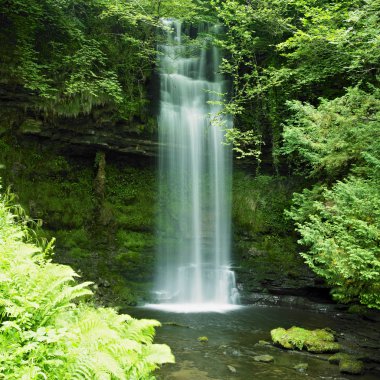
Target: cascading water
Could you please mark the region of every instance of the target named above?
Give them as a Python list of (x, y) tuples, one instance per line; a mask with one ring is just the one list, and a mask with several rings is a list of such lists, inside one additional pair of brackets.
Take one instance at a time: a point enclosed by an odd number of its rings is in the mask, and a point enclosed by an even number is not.
[[(224, 133), (220, 123), (215, 123), (215, 117), (220, 110), (220, 106), (216, 104), (220, 93), (224, 93), (226, 83), (218, 71), (221, 58), (218, 47), (196, 47), (183, 43), (184, 35), (180, 21), (166, 20), (166, 25), (171, 29), (167, 33), (167, 42), (159, 46), (160, 56), (159, 73), (160, 87), (159, 140), (160, 144), (159, 165), (158, 259), (155, 289), (159, 304), (157, 307), (180, 311), (196, 311), (223, 310), (237, 303), (237, 293), (234, 273), (229, 267), (230, 255), (230, 205), (231, 157), (230, 148), (223, 143)], [(217, 32), (217, 26), (205, 27), (210, 32)], [(224, 127), (228, 127), (229, 121), (223, 119)]]

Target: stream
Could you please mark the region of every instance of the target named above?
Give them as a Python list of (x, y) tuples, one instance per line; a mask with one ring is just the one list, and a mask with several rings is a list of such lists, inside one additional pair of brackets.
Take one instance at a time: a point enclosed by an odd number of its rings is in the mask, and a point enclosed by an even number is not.
[[(159, 320), (164, 325), (157, 329), (156, 343), (165, 343), (170, 346), (176, 358), (176, 365), (166, 365), (156, 373), (157, 378), (163, 380), (201, 380), (212, 379), (225, 380), (234, 379), (238, 380), (311, 379), (341, 380), (346, 379), (379, 380), (379, 363), (372, 362), (379, 359), (379, 335), (378, 322), (360, 319), (350, 315), (337, 312), (317, 312), (277, 306), (243, 306), (237, 310), (226, 313), (173, 313), (143, 308), (130, 308), (123, 311), (137, 318), (151, 318)], [(260, 340), (270, 341), (270, 330), (277, 327), (289, 328), (294, 325), (312, 329), (330, 327), (337, 332), (339, 341), (345, 350), (362, 353), (367, 369), (364, 375), (354, 376), (340, 373), (337, 365), (329, 364), (327, 358), (331, 355), (311, 354), (304, 352), (283, 350), (273, 346), (260, 344)], [(254, 355), (272, 355), (275, 360), (271, 363), (255, 362)], [(309, 367), (303, 372), (293, 367), (305, 362)], [(209, 342), (202, 343), (197, 339), (205, 335)]]

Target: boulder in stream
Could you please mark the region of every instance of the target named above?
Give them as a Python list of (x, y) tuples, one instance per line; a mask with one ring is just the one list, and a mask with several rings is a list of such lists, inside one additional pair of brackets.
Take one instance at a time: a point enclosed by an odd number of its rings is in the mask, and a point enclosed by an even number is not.
[(340, 372), (348, 374), (359, 375), (363, 373), (364, 371), (364, 364), (362, 361), (350, 359), (342, 359), (339, 363), (339, 368)]
[(300, 363), (296, 365), (293, 368), (299, 372), (303, 373), (307, 371), (308, 367), (308, 364), (306, 363)]
[(340, 351), (340, 345), (335, 340), (334, 332), (328, 329), (323, 329), (309, 330), (297, 327), (293, 327), (287, 330), (283, 328), (279, 328), (271, 330), (271, 336), (274, 344), (286, 349), (292, 349), (305, 350), (314, 353), (332, 353)]

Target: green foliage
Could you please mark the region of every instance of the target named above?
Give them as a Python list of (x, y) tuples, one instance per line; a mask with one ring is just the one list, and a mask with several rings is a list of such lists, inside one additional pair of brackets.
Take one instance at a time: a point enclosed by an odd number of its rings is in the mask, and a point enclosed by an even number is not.
[(380, 225), (380, 197), (379, 188), (380, 180), (379, 109), (380, 104), (377, 94), (369, 94), (357, 89), (350, 89), (345, 96), (329, 102), (324, 101), (318, 109), (300, 104), (295, 105), (296, 112), (295, 123), (287, 127), (284, 133), (286, 153), (293, 153), (309, 166), (309, 173), (314, 176), (324, 172), (332, 180), (339, 179), (343, 172), (350, 173), (343, 180), (337, 181), (331, 186), (323, 185), (316, 185), (310, 190), (294, 195), (293, 205), (288, 214), (296, 223), (297, 229), (301, 235), (300, 243), (309, 249), (302, 254), (310, 267), (333, 287), (332, 294), (338, 300), (344, 302), (358, 301), (368, 307), (380, 308), (380, 251), (379, 247)]
[(127, 167), (121, 168), (113, 167), (109, 167), (107, 173), (107, 198), (110, 203), (114, 205), (114, 214), (118, 224), (133, 231), (151, 231), (153, 227), (155, 215), (155, 211), (154, 207), (155, 201), (155, 188), (156, 190), (155, 176), (151, 169), (147, 169)]
[(264, 282), (268, 283), (268, 279), (279, 280), (288, 287), (301, 286), (303, 278), (307, 278), (307, 268), (299, 254), (299, 250), (293, 224), (284, 217), (284, 210), (291, 205), (292, 193), (303, 188), (303, 180), (292, 178), (268, 176), (250, 176), (241, 172), (235, 172), (233, 184), (233, 199), (232, 212), (236, 246), (235, 250), (240, 257), (242, 268), (250, 273), (244, 280), (247, 286), (254, 291), (263, 287)]
[(286, 177), (258, 176), (254, 177), (246, 175), (242, 172), (237, 172), (234, 177), (233, 188), (233, 217), (237, 228), (241, 231), (252, 235), (270, 233), (285, 234), (289, 234), (292, 228), (292, 224), (283, 217), (283, 210), (290, 206), (290, 200), (292, 193), (301, 186), (296, 179), (289, 181)]
[[(228, 28), (224, 37), (219, 43), (228, 53), (222, 65), (222, 71), (230, 75), (234, 83), (234, 92), (230, 103), (226, 105), (226, 111), (235, 115), (238, 134), (249, 139), (237, 139), (236, 150), (260, 152), (253, 157), (259, 160), (272, 154), (272, 162), (279, 170), (285, 156), (288, 166), (309, 179), (310, 188), (294, 196), (293, 206), (288, 213), (301, 236), (300, 242), (303, 246), (303, 256), (309, 266), (332, 286), (334, 298), (343, 302), (359, 302), (370, 307), (379, 308), (379, 214), (379, 114), (380, 107), (379, 78), (380, 56), (378, 29), (380, 10), (379, 0), (285, 0), (261, 0), (250, 2), (241, 0), (213, 1), (212, 3), (221, 21)], [(252, 207), (243, 202), (241, 215)], [(246, 218), (248, 226), (253, 224)]]
[(222, 65), (222, 71), (231, 76), (234, 84), (234, 91), (232, 99), (226, 106), (226, 111), (235, 115), (237, 127), (244, 132), (251, 131), (252, 141), (248, 151), (255, 148), (258, 137), (262, 140), (261, 151), (273, 154), (273, 163), (277, 166), (279, 158), (276, 151), (280, 144), (283, 122), (290, 115), (286, 102), (291, 100), (308, 101), (314, 105), (321, 96), (330, 99), (342, 95), (345, 87), (366, 86), (370, 84), (378, 87), (380, 61), (378, 32), (379, 16), (379, 0), (348, 0), (344, 1), (304, 0), (261, 0), (248, 2), (241, 0), (213, 0), (212, 3), (220, 20), (226, 27), (226, 33), (219, 43), (228, 53)]
[(380, 251), (379, 247), (380, 225), (380, 208), (379, 181), (350, 177), (343, 182), (337, 182), (331, 189), (323, 188), (318, 200), (311, 198), (313, 192), (306, 191), (295, 196), (294, 205), (288, 214), (296, 221), (296, 226), (302, 237), (300, 243), (309, 248), (302, 255), (310, 267), (318, 274), (325, 278), (333, 288), (332, 294), (338, 300), (344, 302), (358, 301), (370, 307), (380, 308), (379, 292), (380, 288)]
[(142, 232), (133, 232), (122, 229), (117, 232), (117, 239), (119, 247), (120, 247), (117, 255), (115, 258), (121, 272), (125, 273), (129, 278), (133, 278), (135, 281), (141, 279), (150, 277), (153, 266), (153, 257), (152, 255), (154, 243), (152, 235)]
[(128, 1), (114, 0), (110, 1), (100, 0), (29, 0), (25, 1), (11, 0), (5, 2), (0, 11), (0, 40), (1, 52), (0, 71), (3, 84), (22, 87), (34, 96), (34, 103), (31, 107), (41, 109), (50, 114), (69, 116), (88, 113), (95, 107), (107, 105), (115, 118), (130, 120), (135, 116), (141, 115), (146, 104), (145, 84), (152, 70), (155, 57), (156, 29), (164, 27), (159, 21), (159, 17), (195, 18), (199, 13), (198, 4), (191, 0), (182, 1), (172, 0), (168, 1), (132, 0)]
[(282, 151), (291, 159), (292, 165), (301, 167), (304, 174), (335, 179), (346, 173), (354, 165), (364, 165), (367, 155), (371, 153), (379, 136), (380, 114), (380, 92), (378, 88), (371, 93), (356, 88), (350, 88), (344, 96), (330, 101), (323, 99), (318, 107), (296, 101), (289, 104), (294, 116), (288, 120), (283, 132), (284, 144)]
[(69, 267), (52, 263), (40, 247), (24, 241), (26, 237), (25, 227), (17, 223), (14, 216), (10, 212), (3, 197), (0, 201), (0, 322), (0, 376), (10, 380), (47, 378), (54, 379), (153, 379), (151, 372), (163, 363), (174, 361), (168, 346), (153, 344), (154, 328), (160, 324), (152, 320), (136, 320), (127, 315), (118, 315), (113, 309), (95, 308), (83, 302), (83, 297), (91, 295), (88, 282), (77, 284), (74, 279), (79, 276)]

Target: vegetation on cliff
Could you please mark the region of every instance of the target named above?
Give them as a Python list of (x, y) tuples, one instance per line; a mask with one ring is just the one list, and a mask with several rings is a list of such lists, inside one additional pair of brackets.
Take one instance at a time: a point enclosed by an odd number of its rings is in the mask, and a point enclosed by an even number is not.
[(65, 157), (55, 148), (42, 143), (30, 143), (17, 146), (14, 140), (7, 141), (0, 139), (0, 161), (5, 168), (2, 172), (4, 185), (10, 186), (17, 195), (17, 201), (23, 206), (30, 217), (42, 223), (40, 234), (49, 239), (56, 237), (54, 261), (71, 265), (87, 279), (95, 282), (100, 286), (95, 293), (107, 303), (118, 305), (134, 304), (146, 296), (146, 289), (153, 273), (155, 193), (155, 178), (153, 168), (147, 166), (107, 162), (105, 169), (104, 201), (99, 205), (95, 179), (97, 172), (91, 157), (85, 158)]

